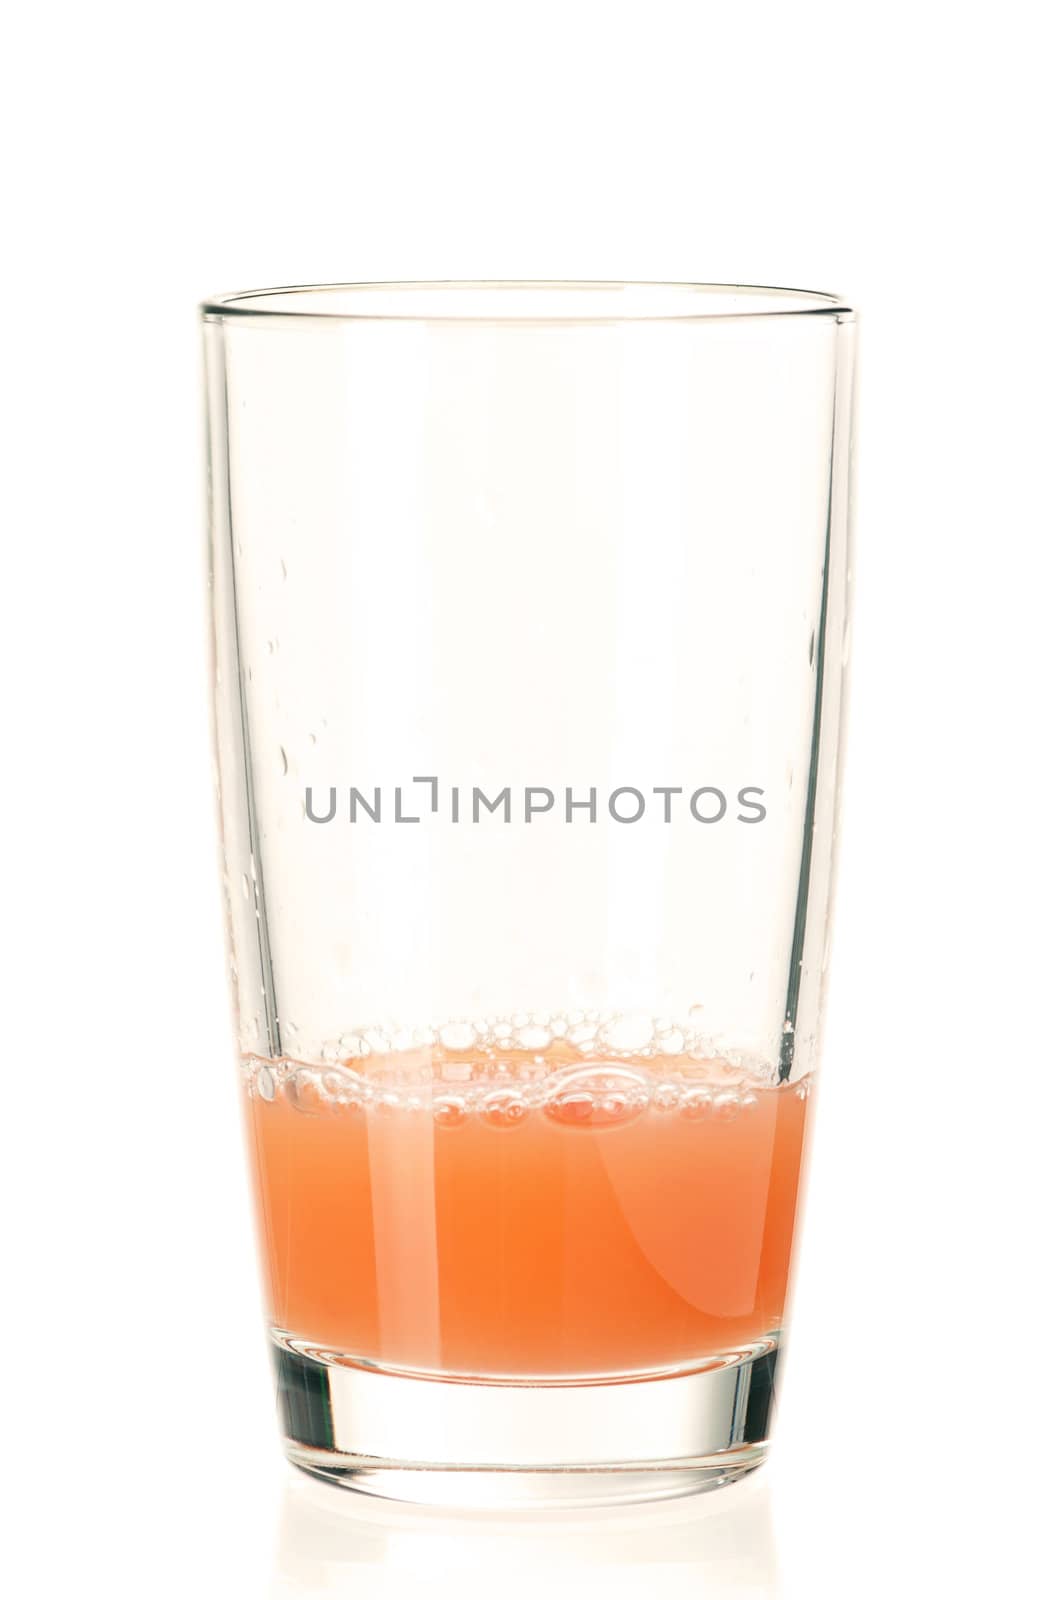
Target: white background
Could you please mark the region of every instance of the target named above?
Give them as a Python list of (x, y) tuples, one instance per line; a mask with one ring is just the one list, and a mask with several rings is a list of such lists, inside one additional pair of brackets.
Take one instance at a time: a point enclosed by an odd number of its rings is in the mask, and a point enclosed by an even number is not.
[[(1059, 837), (1060, 373), (1058, 52), (1041, 5), (612, 3), (189, 4), (35, 5), (8, 20), (4, 56), (3, 574), (5, 886), (3, 1450), (14, 1533), (0, 1547), (8, 1592), (272, 1596), (590, 1592), (807, 1597), (1058, 1592), (1058, 1463)], [(857, 607), (846, 822), (823, 1092), (778, 1446), (768, 1472), (704, 1501), (535, 1528), (479, 1528), (360, 1505), (288, 1476), (275, 1442), (231, 1073), (207, 740), (197, 299), (214, 290), (316, 280), (498, 276), (732, 279), (841, 290), (862, 310)]]

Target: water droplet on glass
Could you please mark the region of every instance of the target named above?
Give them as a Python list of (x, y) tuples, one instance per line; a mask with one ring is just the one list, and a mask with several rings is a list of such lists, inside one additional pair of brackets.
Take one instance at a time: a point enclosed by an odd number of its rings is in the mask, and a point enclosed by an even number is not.
[(287, 775), (289, 768), (288, 759), (285, 751), (283, 747), (279, 747), (279, 751), (281, 766), (281, 772), (282, 776)]
[(250, 880), (247, 874), (242, 874), (242, 889), (245, 900), (249, 900), (251, 889)]

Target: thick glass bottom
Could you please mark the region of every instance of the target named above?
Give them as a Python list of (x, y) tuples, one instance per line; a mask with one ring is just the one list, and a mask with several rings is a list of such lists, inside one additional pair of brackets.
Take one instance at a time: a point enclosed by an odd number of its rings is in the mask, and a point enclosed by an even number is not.
[(383, 1370), (342, 1352), (306, 1348), (275, 1334), (274, 1347), (282, 1427), (290, 1461), (317, 1477), (368, 1495), (428, 1505), (486, 1509), (531, 1506), (589, 1506), (664, 1499), (703, 1491), (737, 1481), (763, 1462), (767, 1449), (779, 1348), (774, 1340), (713, 1357), (694, 1369), (589, 1381), (472, 1381)]

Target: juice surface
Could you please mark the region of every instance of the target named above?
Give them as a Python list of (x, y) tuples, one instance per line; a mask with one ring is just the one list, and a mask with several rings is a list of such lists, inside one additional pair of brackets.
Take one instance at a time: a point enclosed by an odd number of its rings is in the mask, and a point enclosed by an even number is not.
[(806, 1119), (808, 1083), (772, 1085), (724, 1063), (642, 1054), (637, 1061), (592, 1059), (557, 1041), (533, 1058), (441, 1049), (358, 1059), (326, 1067), (248, 1059), (247, 1114), (271, 1322), (287, 1337), (391, 1368), (464, 1376), (574, 1378), (654, 1371), (698, 1362), (771, 1336), (782, 1322)]

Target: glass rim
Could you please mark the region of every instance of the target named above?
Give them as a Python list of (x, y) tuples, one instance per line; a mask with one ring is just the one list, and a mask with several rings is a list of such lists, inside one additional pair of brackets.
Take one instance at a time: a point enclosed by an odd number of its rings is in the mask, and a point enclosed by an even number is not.
[[(321, 283), (229, 292), (209, 297), (198, 307), (204, 321), (250, 320), (277, 321), (578, 325), (656, 322), (717, 322), (767, 318), (824, 317), (848, 321), (856, 315), (846, 297), (827, 292), (748, 284), (642, 280), (469, 280), (465, 279)], [(574, 304), (583, 297), (594, 297), (597, 307)]]

